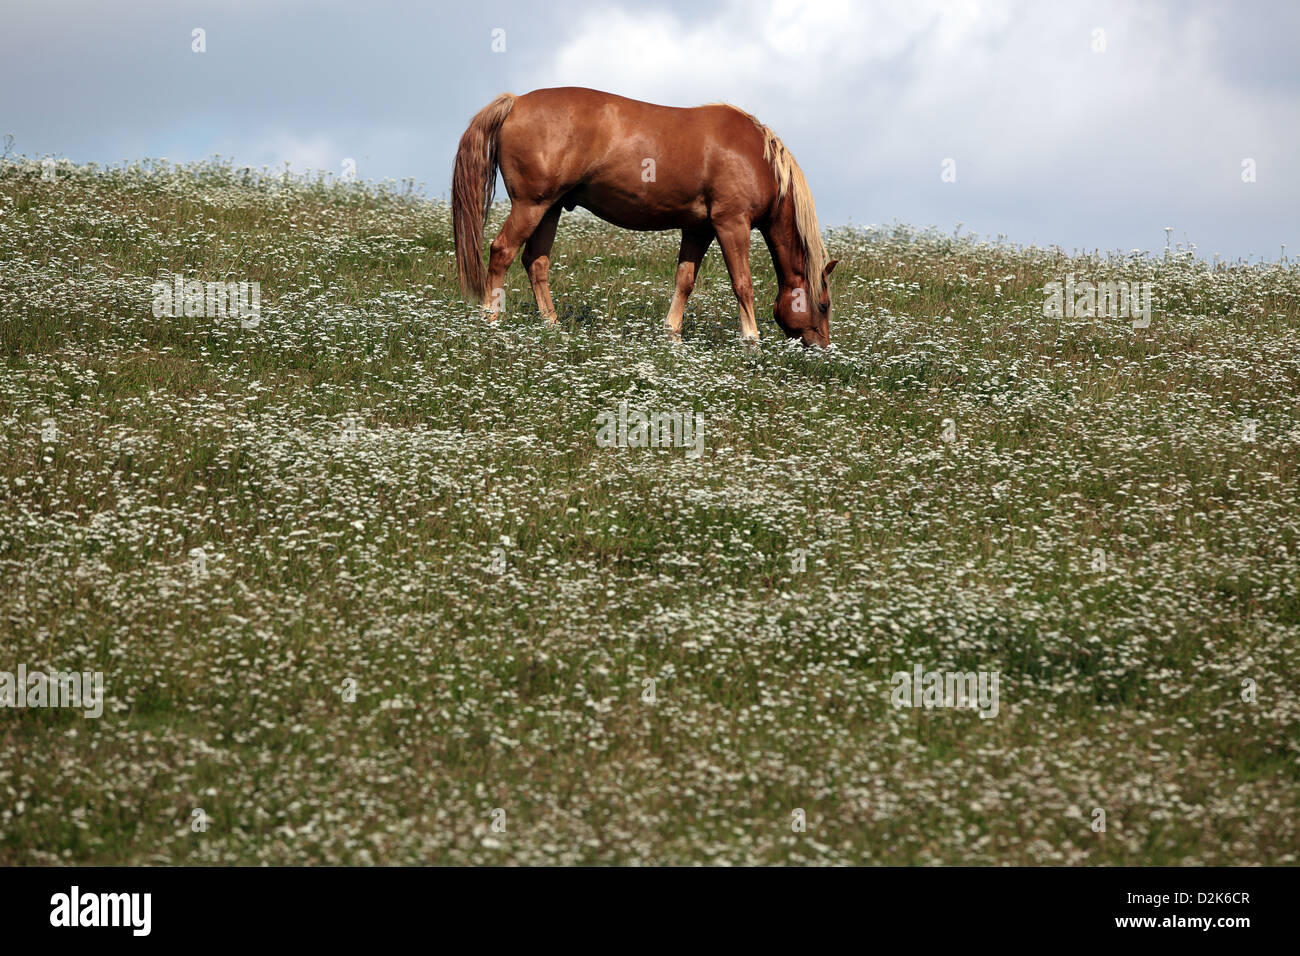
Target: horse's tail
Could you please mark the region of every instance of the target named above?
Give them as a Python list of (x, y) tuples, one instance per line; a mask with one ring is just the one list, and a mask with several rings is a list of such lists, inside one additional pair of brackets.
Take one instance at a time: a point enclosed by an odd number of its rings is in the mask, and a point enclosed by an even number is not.
[(462, 136), (455, 159), (452, 186), (452, 205), (455, 250), (459, 283), (465, 296), (481, 302), (486, 294), (487, 275), (482, 256), (483, 229), (494, 197), (498, 163), (499, 130), (517, 99), (513, 94), (503, 93), (477, 113)]

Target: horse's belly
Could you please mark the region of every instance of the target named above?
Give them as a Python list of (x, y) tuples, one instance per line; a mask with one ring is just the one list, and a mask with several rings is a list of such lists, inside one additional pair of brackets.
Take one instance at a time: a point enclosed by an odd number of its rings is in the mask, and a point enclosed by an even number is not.
[(574, 190), (565, 197), (564, 206), (577, 205), (587, 209), (599, 217), (619, 227), (636, 230), (686, 229), (701, 225), (708, 221), (708, 212), (703, 200), (695, 197), (657, 193), (653, 189), (639, 190), (601, 189), (584, 186)]

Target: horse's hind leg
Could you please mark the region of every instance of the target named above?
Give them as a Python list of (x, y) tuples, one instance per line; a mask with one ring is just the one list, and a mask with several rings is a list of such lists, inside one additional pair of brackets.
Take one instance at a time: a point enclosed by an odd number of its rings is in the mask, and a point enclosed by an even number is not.
[(697, 231), (693, 232), (684, 230), (681, 243), (675, 280), (675, 290), (666, 321), (666, 326), (670, 340), (680, 340), (681, 328), (687, 301), (692, 291), (700, 263), (712, 241), (713, 235), (711, 230)]
[(530, 279), (540, 315), (550, 324), (557, 324), (558, 319), (549, 288), (548, 278), (551, 248), (554, 240), (562, 207), (558, 202), (548, 210), (525, 244), (522, 261)]
[(488, 277), (483, 308), (488, 318), (494, 320), (504, 307), (505, 298), (504, 279), (507, 271), (523, 244), (536, 229), (549, 208), (548, 204), (525, 203), (515, 200), (505, 222), (490, 248)]

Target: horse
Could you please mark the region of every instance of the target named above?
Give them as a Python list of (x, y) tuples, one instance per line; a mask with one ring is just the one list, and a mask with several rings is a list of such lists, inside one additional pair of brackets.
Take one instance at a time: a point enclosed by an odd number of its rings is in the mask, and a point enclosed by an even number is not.
[[(683, 109), (652, 104), (586, 88), (539, 89), (525, 95), (501, 94), (475, 115), (459, 141), (452, 182), (453, 230), (458, 279), (465, 298), (480, 303), (489, 321), (496, 319), (504, 303), (504, 276), (520, 250), (540, 313), (550, 325), (559, 322), (548, 284), (550, 254), (561, 212), (581, 206), (616, 226), (636, 230), (682, 230), (673, 296), (665, 324), (670, 340), (679, 340), (684, 313), (702, 258), (716, 237), (739, 305), (741, 339), (758, 340), (749, 258), (751, 230), (761, 230), (780, 284), (772, 315), (785, 335), (811, 347), (829, 345), (831, 304), (828, 279), (838, 260), (828, 260), (808, 182), (793, 156), (772, 130), (748, 113), (724, 102)], [(483, 234), (500, 169), (512, 205), (492, 246), (485, 271), (482, 253)]]

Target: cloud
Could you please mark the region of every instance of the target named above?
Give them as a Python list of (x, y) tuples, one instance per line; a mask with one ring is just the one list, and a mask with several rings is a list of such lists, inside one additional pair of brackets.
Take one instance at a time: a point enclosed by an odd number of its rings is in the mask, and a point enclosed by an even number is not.
[[(195, 1), (141, 0), (125, 7), (92, 0), (17, 7), (0, 33), (0, 59), (24, 82), (0, 85), (0, 133), (14, 132), (18, 151), (108, 162), (153, 155), (195, 160), (218, 152), (240, 163), (318, 167), (337, 172), (350, 156), (364, 178), (414, 177), (436, 195), (445, 192), (456, 142), (470, 116), (499, 91), (579, 84), (674, 106), (728, 99), (776, 128), (810, 176), (823, 223), (910, 221), (1046, 243), (1109, 249), (1163, 245), (1165, 224), (1224, 254), (1274, 253), (1281, 242), (1299, 246), (1300, 200), (1300, 73), (1293, 65), (1300, 10), (1292, 1), (1091, 3), (978, 0), (886, 2), (767, 0), (665, 0), (654, 5), (583, 0), (438, 7), (413, 3)], [(208, 53), (191, 53), (190, 30), (207, 29)], [(490, 52), (494, 28), (507, 30), (508, 53)], [(1240, 182), (1244, 158), (1257, 161), (1257, 183)], [(954, 158), (958, 180), (941, 183), (940, 163)], [(1097, 29), (1104, 30), (1105, 52), (1093, 52)]]
[[(811, 177), (825, 221), (906, 219), (950, 226), (960, 219), (979, 231), (1054, 242), (1108, 248), (1150, 245), (1171, 216), (1205, 241), (1220, 241), (1224, 217), (1249, 216), (1259, 193), (1295, 210), (1300, 198), (1290, 159), (1300, 152), (1300, 131), (1290, 90), (1275, 97), (1238, 83), (1222, 68), (1223, 22), (1214, 10), (1194, 6), (1037, 4), (1011, 2), (813, 3), (732, 0), (708, 12), (603, 8), (584, 18), (541, 73), (542, 85), (582, 84), (679, 106), (724, 98), (746, 107), (779, 131)], [(1238, 173), (1246, 156), (1271, 169), (1272, 181), (1244, 194)], [(941, 162), (955, 159), (957, 182), (940, 183)]]

